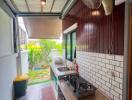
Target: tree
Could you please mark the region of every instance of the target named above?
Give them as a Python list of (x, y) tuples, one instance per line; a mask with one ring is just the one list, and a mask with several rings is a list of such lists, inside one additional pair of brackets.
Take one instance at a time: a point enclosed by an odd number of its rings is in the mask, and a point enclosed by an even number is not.
[(43, 40), (45, 39), (41, 39), (37, 41), (30, 41), (27, 46), (29, 53), (29, 63), (31, 68), (33, 68), (33, 67), (38, 65), (42, 63), (44, 64), (48, 64), (52, 61), (51, 60), (50, 54), (52, 49), (57, 49), (61, 55), (62, 53), (62, 44), (58, 43), (54, 40), (52, 39), (53, 40), (49, 39), (51, 40), (47, 39)]

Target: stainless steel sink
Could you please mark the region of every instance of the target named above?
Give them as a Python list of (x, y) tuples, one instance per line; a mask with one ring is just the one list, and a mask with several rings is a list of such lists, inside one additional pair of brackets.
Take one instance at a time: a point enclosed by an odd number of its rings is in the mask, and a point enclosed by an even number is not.
[(60, 67), (57, 69), (61, 72), (64, 72), (69, 70), (69, 68), (67, 67)]

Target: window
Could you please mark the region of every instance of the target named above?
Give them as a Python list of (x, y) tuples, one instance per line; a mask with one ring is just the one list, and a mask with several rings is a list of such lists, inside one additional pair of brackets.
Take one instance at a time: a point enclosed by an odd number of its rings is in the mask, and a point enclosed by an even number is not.
[(71, 59), (71, 34), (68, 34), (67, 36), (67, 40), (66, 51), (67, 53), (66, 52), (67, 56), (66, 54), (67, 59)]
[(76, 58), (76, 32), (73, 32), (72, 35), (72, 58)]
[(65, 55), (66, 59), (70, 60), (71, 61), (74, 59), (72, 58), (76, 58), (76, 33), (77, 32), (73, 31), (69, 33), (64, 36), (65, 41), (64, 39), (65, 47)]

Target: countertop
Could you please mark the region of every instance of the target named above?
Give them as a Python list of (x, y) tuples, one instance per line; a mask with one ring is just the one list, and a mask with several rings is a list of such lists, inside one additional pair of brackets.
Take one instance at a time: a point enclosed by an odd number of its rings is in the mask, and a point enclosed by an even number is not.
[[(64, 80), (60, 80), (58, 83), (61, 90), (63, 94), (66, 99), (67, 100), (78, 100), (76, 97), (75, 96), (73, 92), (73, 90)], [(107, 98), (103, 95), (97, 90), (96, 91), (95, 96), (90, 96), (80, 99), (79, 100), (109, 100), (108, 98)]]
[(70, 74), (76, 74), (76, 71), (74, 70), (70, 70), (62, 72), (57, 69), (60, 67), (67, 67), (64, 65), (59, 65), (51, 64), (51, 68), (57, 78), (60, 76), (62, 76)]
[[(58, 80), (58, 82), (57, 82), (63, 94), (66, 99), (67, 100), (78, 100), (75, 95), (74, 96), (73, 89), (63, 80)], [(71, 74), (76, 74), (76, 71), (72, 70), (63, 72), (61, 72), (56, 68), (62, 67), (66, 67), (63, 65), (58, 65), (52, 64), (51, 67), (52, 71), (53, 71), (55, 76), (58, 78), (60, 76)], [(110, 100), (103, 95), (97, 90), (96, 89), (96, 93), (95, 96), (89, 96), (82, 99), (78, 99), (81, 100)]]

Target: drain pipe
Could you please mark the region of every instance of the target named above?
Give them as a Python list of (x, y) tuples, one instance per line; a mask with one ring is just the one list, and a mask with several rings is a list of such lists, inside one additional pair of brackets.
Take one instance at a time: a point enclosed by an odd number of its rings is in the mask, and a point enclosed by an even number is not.
[(71, 9), (73, 6), (77, 1), (78, 0), (69, 0), (69, 1), (66, 5), (62, 12), (61, 19), (63, 19)]
[(129, 38), (130, 34), (129, 36), (130, 30), (130, 20), (131, 8), (130, 3), (131, 2), (127, 1), (125, 3), (125, 15), (124, 30), (124, 61), (123, 76), (123, 95), (122, 96), (123, 100), (128, 100), (128, 57), (129, 53), (128, 55), (129, 43)]
[(16, 27), (18, 40), (18, 52), (17, 65), (17, 74), (18, 76), (22, 75), (22, 71), (21, 58), (21, 54), (20, 41), (20, 35), (18, 23), (18, 19), (16, 19)]

